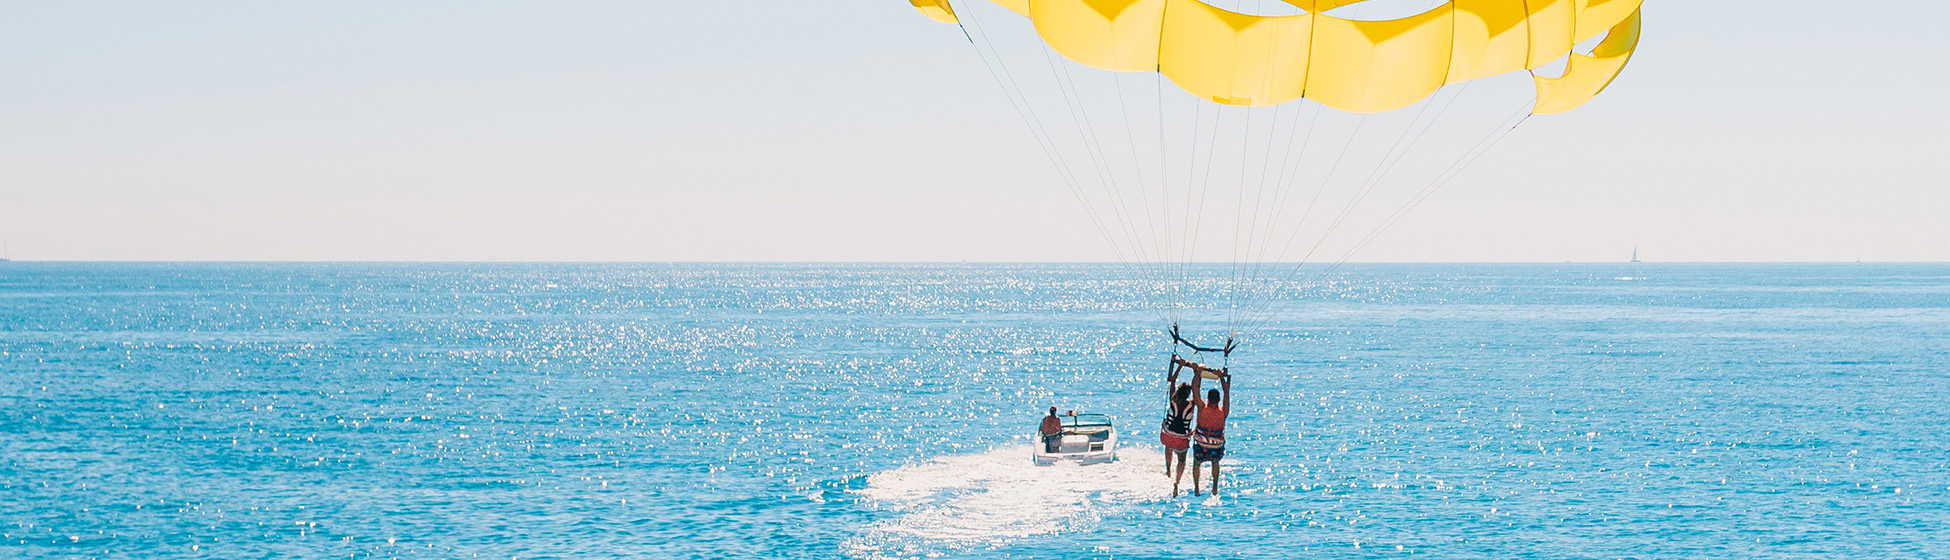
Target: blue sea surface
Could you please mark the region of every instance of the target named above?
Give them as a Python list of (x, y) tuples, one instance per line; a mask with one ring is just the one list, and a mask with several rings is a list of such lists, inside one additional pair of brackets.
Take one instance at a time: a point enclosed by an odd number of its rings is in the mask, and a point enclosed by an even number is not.
[[(1677, 264), (1350, 265), (1293, 301), (1229, 360), (1237, 380), (1220, 496), (1172, 496), (1156, 441), (1170, 339), (1117, 265), (571, 264), (93, 264), (0, 262), (0, 558), (565, 558), (1156, 558), (1725, 558), (1950, 557), (1950, 264), (1731, 265)], [(1028, 434), (1046, 406), (1111, 413), (1121, 425), (1120, 462), (1032, 468)]]

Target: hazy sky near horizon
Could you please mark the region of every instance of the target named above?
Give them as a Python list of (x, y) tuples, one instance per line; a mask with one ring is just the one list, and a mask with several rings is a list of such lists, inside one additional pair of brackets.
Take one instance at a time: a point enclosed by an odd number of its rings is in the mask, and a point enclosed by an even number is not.
[[(0, 5), (0, 233), (12, 258), (41, 260), (1102, 261), (1112, 257), (959, 30), (924, 19), (899, 0), (836, 2), (17, 2)], [(1944, 71), (1950, 3), (1882, 2), (1872, 9), (1821, 2), (1648, 0), (1641, 49), (1610, 90), (1582, 110), (1532, 120), (1359, 255), (1365, 261), (1620, 261), (1636, 246), (1647, 261), (1950, 261), (1950, 72)]]

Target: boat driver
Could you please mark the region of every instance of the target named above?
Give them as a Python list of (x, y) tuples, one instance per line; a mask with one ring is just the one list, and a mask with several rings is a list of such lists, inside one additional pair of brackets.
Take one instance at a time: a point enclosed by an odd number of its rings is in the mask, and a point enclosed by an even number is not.
[(1049, 415), (1042, 419), (1040, 431), (1045, 448), (1045, 453), (1055, 453), (1059, 450), (1063, 432), (1063, 428), (1055, 406), (1049, 408)]

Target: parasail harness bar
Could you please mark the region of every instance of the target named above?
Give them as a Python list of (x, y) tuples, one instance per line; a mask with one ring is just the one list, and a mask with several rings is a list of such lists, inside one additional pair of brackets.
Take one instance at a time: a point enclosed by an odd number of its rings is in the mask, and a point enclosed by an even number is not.
[(1220, 353), (1225, 357), (1229, 359), (1230, 353), (1237, 347), (1235, 339), (1228, 337), (1223, 347), (1217, 348), (1201, 347), (1182, 337), (1180, 334), (1178, 325), (1174, 324), (1170, 331), (1170, 335), (1176, 344), (1181, 344), (1189, 348), (1195, 352), (1206, 353)]
[(1170, 358), (1170, 366), (1173, 370), (1174, 375), (1177, 371), (1188, 369), (1199, 375), (1210, 373), (1219, 377), (1223, 377), (1229, 375), (1229, 367), (1214, 368), (1209, 366), (1187, 360), (1175, 354)]

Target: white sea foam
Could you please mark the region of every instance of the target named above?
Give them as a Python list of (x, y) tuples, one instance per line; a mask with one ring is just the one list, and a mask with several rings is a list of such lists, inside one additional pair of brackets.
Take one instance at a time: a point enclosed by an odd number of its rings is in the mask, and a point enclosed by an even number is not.
[(864, 533), (846, 542), (847, 552), (858, 557), (895, 557), (927, 555), (961, 549), (999, 546), (1025, 537), (1092, 529), (1106, 516), (1139, 503), (1166, 499), (1171, 483), (1162, 474), (1162, 457), (1157, 450), (1121, 448), (1118, 462), (1084, 466), (1063, 464), (1037, 468), (1030, 463), (1031, 446), (1015, 444), (980, 454), (944, 457), (871, 475), (860, 493), (873, 506), (899, 513), (894, 518), (867, 528)]

